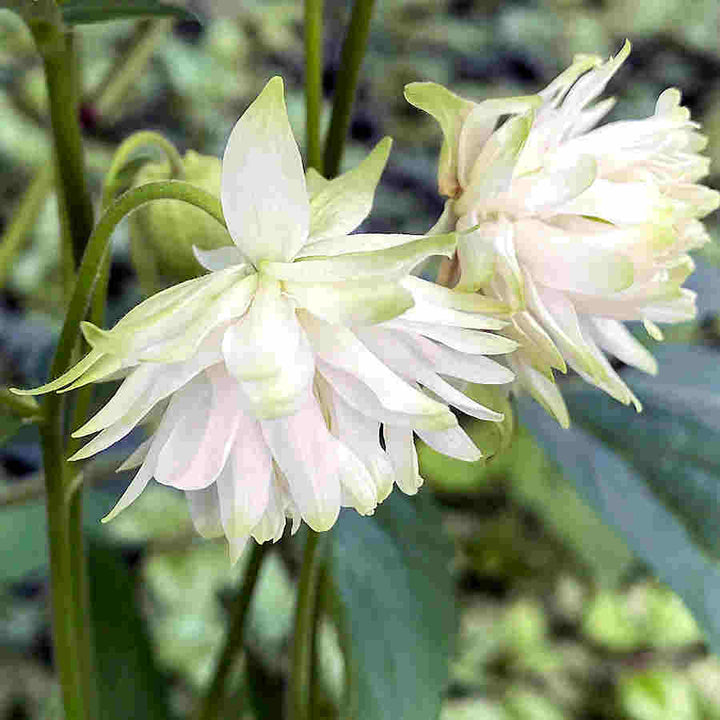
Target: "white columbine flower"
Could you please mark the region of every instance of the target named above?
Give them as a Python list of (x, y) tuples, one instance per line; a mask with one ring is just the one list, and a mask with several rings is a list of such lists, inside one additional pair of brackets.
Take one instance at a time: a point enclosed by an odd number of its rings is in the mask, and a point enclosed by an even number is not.
[[(519, 380), (564, 426), (568, 424), (567, 410), (553, 379), (553, 368), (565, 372), (567, 363), (585, 379), (622, 402), (641, 405), (609, 363), (606, 353), (649, 373), (657, 372), (654, 357), (624, 328), (623, 321), (641, 319), (654, 339), (662, 338), (656, 323), (682, 322), (695, 316), (694, 293), (681, 286), (694, 267), (688, 252), (709, 240), (700, 219), (718, 207), (720, 195), (696, 183), (708, 173), (709, 160), (699, 154), (706, 142), (673, 88), (659, 96), (653, 116), (640, 120), (615, 122), (593, 129), (614, 104), (611, 98), (591, 105), (627, 57), (631, 48), (627, 42), (618, 55), (606, 62), (595, 56), (579, 56), (571, 66), (536, 96), (470, 102), (433, 83), (414, 83), (405, 88), (408, 101), (437, 118), (444, 134), (438, 177), (440, 191), (451, 198), (438, 228), (478, 229), (458, 240), (456, 288), (466, 291), (480, 290), (511, 305), (515, 312), (508, 334), (522, 345), (510, 360)], [(511, 117), (498, 126), (502, 115)]]
[(124, 375), (125, 379), (111, 400), (73, 436), (100, 433), (70, 459), (81, 460), (104, 450), (144, 422), (155, 422), (154, 432), (121, 467), (140, 469), (108, 520), (135, 500), (151, 479), (185, 491), (195, 525), (204, 536), (226, 536), (235, 560), (251, 535), (259, 542), (281, 537), (288, 516), (296, 529), (302, 519), (319, 532), (332, 527), (342, 505), (367, 515), (389, 494), (395, 481), (404, 492), (415, 492), (420, 484), (412, 431), (438, 450), (466, 460), (479, 459), (479, 451), (460, 428), (448, 404), (483, 419), (500, 420), (502, 416), (470, 400), (458, 390), (462, 382), (507, 383), (513, 373), (483, 355), (509, 352), (516, 343), (487, 332), (507, 324), (496, 317), (504, 309), (495, 301), (470, 293), (455, 293), (407, 275), (412, 267), (431, 254), (453, 255), (455, 236), (349, 235), (367, 215), (391, 145), (384, 139), (359, 167), (330, 182), (311, 171), (306, 179), (287, 116), (281, 78), (274, 78), (242, 116), (232, 132), (223, 159), (221, 200), (233, 246), (196, 253), (209, 274), (158, 293), (131, 311), (108, 332), (84, 322), (82, 330), (93, 350), (65, 375), (30, 393), (63, 391)]

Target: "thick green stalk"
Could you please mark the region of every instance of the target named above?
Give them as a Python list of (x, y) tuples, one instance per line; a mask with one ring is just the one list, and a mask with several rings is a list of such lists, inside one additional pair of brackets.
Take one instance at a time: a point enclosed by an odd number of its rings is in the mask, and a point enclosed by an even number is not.
[(300, 579), (298, 587), (293, 640), (291, 675), (288, 690), (288, 708), (290, 720), (311, 720), (311, 698), (313, 639), (317, 622), (316, 606), (318, 599), (318, 576), (322, 562), (323, 548), (327, 539), (327, 533), (319, 534), (308, 528)]
[(307, 147), (307, 164), (320, 172), (322, 171), (322, 152), (320, 138), (320, 125), (322, 106), (323, 37), (323, 0), (305, 0), (305, 25), (304, 30), (305, 52), (306, 129)]
[(55, 30), (59, 35), (53, 43), (38, 42), (43, 61), (47, 85), (53, 137), (59, 184), (59, 191), (62, 195), (68, 219), (75, 263), (79, 264), (84, 248), (93, 229), (93, 208), (86, 177), (81, 132), (79, 122), (79, 105), (77, 76), (72, 33)]
[(242, 585), (235, 599), (232, 611), (231, 622), (223, 649), (216, 666), (215, 673), (206, 693), (199, 706), (197, 720), (220, 720), (222, 710), (226, 695), (226, 683), (235, 659), (242, 648), (246, 619), (262, 562), (269, 548), (269, 544), (258, 544), (251, 540), (252, 546)]
[(355, 0), (346, 36), (343, 44), (339, 67), (342, 71), (337, 73), (337, 82), (330, 126), (326, 140), (324, 158), (324, 174), (331, 179), (339, 173), (358, 81), (360, 68), (365, 54), (375, 0)]

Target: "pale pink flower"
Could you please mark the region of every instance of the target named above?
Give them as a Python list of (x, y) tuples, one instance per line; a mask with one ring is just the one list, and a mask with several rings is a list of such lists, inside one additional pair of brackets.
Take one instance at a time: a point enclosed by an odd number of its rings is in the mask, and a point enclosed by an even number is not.
[(553, 379), (553, 369), (565, 372), (567, 363), (586, 380), (626, 404), (641, 405), (610, 364), (607, 354), (650, 373), (656, 373), (655, 359), (625, 328), (623, 321), (640, 320), (655, 339), (662, 339), (657, 323), (680, 322), (695, 317), (695, 294), (681, 286), (695, 266), (687, 251), (701, 246), (709, 239), (700, 219), (718, 207), (720, 195), (697, 182), (708, 173), (709, 160), (700, 154), (706, 143), (675, 88), (666, 90), (659, 96), (653, 116), (640, 120), (615, 122), (593, 129), (614, 104), (611, 98), (592, 104), (631, 51), (627, 42), (618, 55), (605, 62), (595, 56), (579, 56), (571, 66), (536, 96), (470, 102), (432, 83), (413, 83), (406, 88), (406, 98), (438, 119), (445, 135), (439, 169), (440, 192), (451, 197), (438, 228), (476, 229), (458, 240), (459, 277), (456, 288), (466, 291), (480, 290), (509, 304), (515, 312), (507, 334), (520, 342), (520, 349), (509, 360), (521, 383), (564, 425), (568, 424), (567, 410)]

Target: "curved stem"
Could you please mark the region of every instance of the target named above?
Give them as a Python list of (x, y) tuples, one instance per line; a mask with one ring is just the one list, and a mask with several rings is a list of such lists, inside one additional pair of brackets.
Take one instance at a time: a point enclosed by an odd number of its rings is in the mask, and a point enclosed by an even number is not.
[(292, 671), (288, 691), (288, 706), (290, 720), (311, 720), (310, 709), (311, 694), (313, 637), (316, 627), (316, 609), (318, 590), (318, 576), (322, 559), (322, 549), (327, 537), (326, 533), (320, 534), (308, 529), (298, 590), (295, 618), (292, 657)]
[(320, 140), (320, 124), (322, 104), (323, 37), (323, 0), (305, 0), (305, 26), (304, 31), (305, 53), (306, 129), (307, 145), (307, 165), (322, 173), (322, 152)]
[(346, 36), (343, 44), (339, 67), (343, 70), (338, 75), (338, 83), (336, 88), (331, 122), (326, 140), (324, 158), (324, 174), (330, 178), (336, 176), (339, 172), (357, 86), (360, 68), (365, 54), (375, 0), (355, 0)]
[(151, 131), (140, 131), (132, 135), (122, 142), (115, 153), (110, 167), (105, 177), (103, 191), (102, 206), (104, 210), (111, 203), (114, 193), (114, 183), (117, 176), (134, 152), (144, 146), (156, 146), (162, 150), (170, 165), (172, 178), (182, 180), (186, 178), (181, 156), (173, 144), (159, 133)]
[(234, 661), (242, 646), (246, 620), (252, 597), (258, 577), (260, 568), (266, 554), (270, 547), (269, 543), (261, 544), (253, 542), (242, 585), (236, 597), (226, 641), (216, 666), (215, 673), (208, 689), (200, 704), (196, 720), (219, 720), (226, 694), (225, 686)]

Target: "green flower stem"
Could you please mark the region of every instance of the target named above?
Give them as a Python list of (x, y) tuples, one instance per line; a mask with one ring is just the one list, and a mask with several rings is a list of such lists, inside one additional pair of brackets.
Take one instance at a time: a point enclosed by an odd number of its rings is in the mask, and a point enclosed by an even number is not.
[(174, 19), (153, 19), (139, 22), (126, 50), (123, 54), (113, 65), (113, 69), (94, 91), (89, 103), (101, 119), (106, 120), (112, 116), (134, 84), (152, 55), (159, 41), (163, 38), (173, 25)]
[(247, 615), (262, 563), (270, 547), (268, 543), (260, 544), (250, 541), (252, 545), (242, 585), (235, 599), (229, 628), (224, 647), (218, 660), (213, 678), (204, 697), (200, 703), (197, 715), (197, 720), (220, 720), (226, 693), (226, 683), (234, 662), (242, 647)]
[(358, 81), (360, 68), (365, 54), (375, 0), (355, 0), (346, 36), (343, 44), (339, 67), (343, 69), (339, 74), (335, 95), (330, 126), (326, 140), (324, 158), (324, 174), (330, 178), (335, 177), (339, 172)]
[(288, 691), (288, 706), (290, 720), (311, 720), (312, 648), (317, 619), (316, 606), (318, 599), (318, 576), (322, 563), (323, 549), (327, 540), (327, 533), (316, 533), (308, 528), (300, 579), (298, 588), (292, 654), (292, 668)]
[(0, 243), (0, 288), (3, 287), (8, 276), (15, 258), (21, 247), (23, 241), (34, 224), (50, 189), (53, 181), (53, 169), (47, 165), (38, 172), (25, 193), (14, 213), (11, 221), (2, 236)]
[(109, 205), (114, 196), (116, 178), (130, 158), (139, 148), (147, 146), (156, 146), (165, 154), (170, 165), (172, 178), (182, 180), (186, 177), (181, 156), (173, 144), (160, 134), (152, 131), (141, 131), (135, 133), (122, 142), (114, 154), (111, 165), (105, 177), (102, 202), (103, 210)]
[(320, 138), (320, 124), (322, 105), (323, 38), (323, 0), (305, 0), (305, 24), (304, 31), (305, 53), (306, 126), (307, 148), (307, 164), (320, 172), (322, 171), (322, 152)]
[(86, 178), (82, 140), (79, 122), (79, 111), (77, 73), (72, 33), (55, 28), (54, 32), (59, 34), (55, 42), (49, 43), (45, 40), (36, 42), (42, 55), (47, 85), (59, 185), (68, 219), (75, 263), (79, 264), (85, 246), (92, 231), (94, 222), (92, 203)]

